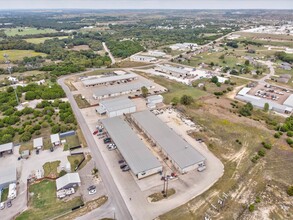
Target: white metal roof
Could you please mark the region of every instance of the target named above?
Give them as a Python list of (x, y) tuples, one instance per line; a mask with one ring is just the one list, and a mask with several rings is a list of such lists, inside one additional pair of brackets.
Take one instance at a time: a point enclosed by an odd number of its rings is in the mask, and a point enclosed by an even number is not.
[(0, 145), (0, 152), (8, 151), (13, 149), (13, 143), (11, 142), (12, 143), (8, 143)]
[(79, 183), (77, 184), (81, 183), (81, 181), (78, 173), (67, 173), (67, 174), (57, 179), (56, 180), (56, 186), (57, 190), (59, 190), (66, 186), (67, 185), (71, 183)]
[(5, 167), (1, 167), (0, 172), (0, 185), (12, 182), (16, 182), (17, 178), (16, 171), (16, 167), (14, 166), (7, 166)]
[(149, 111), (142, 111), (144, 112), (139, 112), (132, 114), (135, 121), (143, 128), (145, 132), (155, 140), (164, 150), (169, 156), (171, 160), (172, 160), (182, 169), (186, 168), (192, 165), (196, 164), (205, 160), (205, 157), (200, 153), (192, 146), (184, 140), (168, 126), (152, 113)]
[(127, 109), (136, 106), (134, 102), (133, 102), (129, 99), (126, 97), (120, 97), (118, 98), (110, 99), (102, 101), (100, 103), (101, 106), (104, 107), (107, 112), (117, 111), (123, 109)]
[(33, 147), (36, 148), (44, 146), (43, 145), (43, 138), (41, 137), (39, 138), (37, 138), (33, 140)]
[(105, 128), (116, 145), (118, 149), (130, 167), (134, 174), (136, 174), (156, 168), (160, 168), (162, 167), (160, 163), (154, 155), (150, 151), (145, 145), (138, 137), (126, 122), (120, 117), (114, 117), (112, 118), (103, 119), (102, 122)]
[(169, 65), (162, 65), (158, 64), (157, 67), (158, 67), (165, 70), (178, 73), (179, 74), (187, 74), (191, 71), (189, 71), (183, 68), (173, 66)]
[(247, 94), (251, 89), (252, 88), (245, 87), (241, 89), (238, 93), (238, 95), (242, 95), (243, 96)]
[(82, 83), (86, 86), (92, 85), (105, 83), (117, 81), (126, 80), (134, 78), (138, 77), (137, 76), (137, 75), (133, 73), (128, 73), (130, 74), (121, 75), (107, 76), (103, 77), (95, 78), (86, 79), (82, 80)]
[(158, 100), (162, 100), (163, 98), (163, 96), (161, 95), (151, 95), (153, 96), (148, 96), (147, 99), (148, 102), (152, 102)]
[(60, 138), (58, 132), (57, 134), (53, 134), (50, 136), (51, 142), (52, 144), (56, 142), (60, 142)]
[(291, 94), (285, 101), (283, 104), (286, 106), (291, 107), (293, 108), (293, 94)]
[(131, 91), (136, 91), (142, 89), (140, 88), (144, 86), (148, 88), (149, 88), (153, 86), (155, 84), (148, 80), (135, 80), (137, 81), (114, 85), (106, 86), (102, 86), (94, 91), (94, 95), (97, 97), (103, 96), (105, 95), (109, 95), (126, 92)]

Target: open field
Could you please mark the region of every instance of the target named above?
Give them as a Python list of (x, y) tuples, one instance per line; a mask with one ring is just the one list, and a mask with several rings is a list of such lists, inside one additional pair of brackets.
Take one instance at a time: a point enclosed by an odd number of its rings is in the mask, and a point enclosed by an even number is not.
[(5, 34), (8, 36), (12, 36), (19, 35), (23, 36), (24, 35), (31, 35), (40, 34), (53, 33), (58, 31), (51, 29), (40, 29), (28, 27), (26, 28), (19, 27), (17, 28), (10, 28), (5, 29)]
[[(71, 171), (74, 172), (75, 170), (75, 169), (79, 163), (83, 160), (84, 156), (83, 154), (78, 154), (80, 155), (76, 155), (68, 156), (68, 160), (70, 163), (71, 167)], [(82, 162), (85, 163), (86, 163), (86, 161)]]
[(33, 51), (34, 50), (3, 50), (1, 51), (0, 52), (0, 62), (4, 62), (5, 61), (4, 54), (7, 54), (9, 56), (9, 60), (14, 61), (21, 60), (25, 57), (42, 56), (46, 56), (46, 54)]
[(74, 95), (74, 98), (77, 103), (77, 104), (79, 108), (85, 108), (90, 107), (90, 104), (86, 99), (82, 99), (82, 95), (78, 94), (79, 95)]
[(37, 44), (43, 43), (47, 40), (54, 39), (54, 38), (63, 39), (68, 38), (68, 36), (63, 36), (59, 37), (50, 37), (36, 38), (32, 38), (26, 39), (24, 40), (30, 43)]
[(73, 135), (71, 136), (65, 137), (66, 143), (64, 145), (64, 150), (68, 150), (69, 148), (78, 146), (80, 145), (79, 140), (77, 135)]
[(154, 82), (168, 89), (169, 91), (166, 93), (162, 94), (164, 97), (164, 101), (166, 104), (170, 104), (171, 100), (175, 97), (177, 97), (180, 99), (181, 96), (184, 95), (189, 95), (193, 97), (195, 99), (197, 99), (203, 96), (207, 95), (207, 93), (203, 91), (193, 87), (189, 86), (167, 79), (163, 77), (157, 76), (153, 76), (148, 74), (144, 74), (144, 73), (139, 72), (137, 73), (149, 79), (154, 80)]
[(47, 219), (51, 219), (60, 215), (67, 212), (71, 211), (71, 209), (82, 204), (83, 204), (81, 197), (72, 198), (68, 201), (63, 201), (56, 198), (56, 185), (55, 181), (44, 180), (42, 182), (34, 184), (29, 187), (30, 197), (29, 205), (29, 209), (21, 214), (15, 219), (20, 220), (32, 220)]
[(53, 162), (48, 162), (43, 165), (44, 172), (44, 176), (46, 177), (50, 177), (55, 178), (53, 177), (58, 177), (58, 173), (57, 168), (59, 167), (60, 163), (60, 161), (55, 161)]

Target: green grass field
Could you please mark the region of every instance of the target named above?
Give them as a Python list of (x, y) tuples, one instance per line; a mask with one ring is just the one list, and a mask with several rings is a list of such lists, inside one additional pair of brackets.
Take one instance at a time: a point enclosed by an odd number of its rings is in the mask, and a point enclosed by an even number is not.
[(22, 35), (20, 36), (29, 35), (42, 34), (58, 32), (56, 30), (52, 29), (41, 29), (33, 28), (27, 27), (29, 28), (23, 28), (19, 27), (17, 28), (13, 28), (5, 29), (5, 34), (8, 36)]
[(46, 54), (33, 51), (34, 50), (3, 50), (1, 51), (0, 52), (0, 62), (4, 62), (5, 60), (4, 56), (6, 53), (9, 57), (9, 60), (14, 61), (21, 60), (25, 57), (42, 56), (46, 56)]
[(60, 164), (60, 161), (55, 161), (53, 162), (46, 162), (43, 166), (44, 172), (44, 176), (47, 177), (58, 177), (58, 174), (57, 169)]
[(56, 185), (55, 181), (45, 180), (39, 183), (34, 184), (29, 187), (29, 191), (32, 196), (29, 202), (29, 209), (21, 214), (15, 219), (20, 220), (32, 220), (47, 219), (51, 219), (69, 211), (71, 211), (72, 208), (83, 204), (81, 197), (76, 197), (65, 202), (56, 198)]
[(9, 189), (7, 188), (5, 188), (2, 193), (1, 196), (1, 202), (3, 202), (7, 200)]
[[(54, 39), (54, 37), (44, 37), (42, 38), (32, 38), (26, 39), (24, 40), (30, 43), (37, 44), (43, 43), (47, 40)], [(55, 38), (62, 39), (68, 38), (67, 36), (63, 36), (61, 37), (57, 37)]]

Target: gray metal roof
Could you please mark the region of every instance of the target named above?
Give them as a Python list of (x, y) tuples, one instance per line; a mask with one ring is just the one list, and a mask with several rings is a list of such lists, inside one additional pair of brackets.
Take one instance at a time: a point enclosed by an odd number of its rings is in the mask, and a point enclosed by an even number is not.
[(12, 143), (8, 143), (0, 145), (0, 152), (3, 152), (8, 151), (13, 149), (13, 143), (11, 142)]
[(43, 145), (43, 138), (41, 137), (39, 138), (37, 138), (33, 140), (33, 147), (36, 148), (44, 146)]
[(149, 111), (142, 111), (144, 112), (139, 112), (132, 114), (132, 115), (135, 120), (145, 131), (149, 135), (158, 143), (175, 163), (182, 169), (186, 168), (192, 165), (196, 164), (205, 160), (205, 157), (184, 140), (168, 126), (152, 113)]
[(81, 181), (78, 173), (67, 173), (67, 174), (57, 179), (56, 180), (56, 186), (57, 190), (61, 189), (67, 185), (71, 183), (81, 183)]
[(151, 95), (153, 96), (148, 96), (147, 99), (148, 102), (152, 102), (158, 100), (162, 100), (163, 98), (163, 96), (161, 95)]
[(283, 104), (284, 105), (290, 107), (292, 107), (293, 109), (293, 94), (291, 94), (285, 101)]
[(57, 133), (58, 134), (53, 134), (50, 136), (51, 142), (52, 143), (59, 142), (60, 140), (59, 134)]
[(164, 69), (168, 71), (175, 72), (178, 74), (188, 74), (189, 72), (189, 71), (184, 69), (184, 68), (172, 66), (170, 65), (162, 65), (158, 64), (157, 66), (160, 68)]
[(117, 98), (101, 101), (100, 104), (102, 106), (107, 110), (107, 112), (115, 111), (123, 109), (131, 108), (136, 106), (134, 102), (133, 102), (129, 99), (126, 97), (120, 97), (118, 98)]
[(134, 78), (138, 77), (137, 76), (137, 75), (133, 73), (128, 73), (130, 74), (120, 75), (108, 76), (93, 78), (89, 78), (82, 80), (82, 83), (86, 86), (92, 85), (105, 83), (117, 81), (126, 80)]
[(6, 183), (15, 182), (16, 182), (17, 179), (16, 168), (15, 166), (8, 166), (4, 168), (1, 168), (0, 173), (0, 187), (3, 183), (5, 185)]
[(138, 175), (137, 174), (154, 168), (158, 168), (162, 167), (158, 160), (150, 151), (138, 137), (126, 122), (120, 117), (114, 117), (112, 118), (103, 119), (102, 122), (105, 128), (117, 146), (118, 149), (128, 164), (134, 174)]
[(136, 91), (142, 89), (140, 88), (144, 86), (148, 88), (149, 88), (155, 84), (148, 80), (135, 80), (137, 81), (121, 84), (107, 86), (103, 86), (99, 88), (94, 91), (94, 95), (98, 97), (106, 95), (111, 95), (113, 94), (126, 92), (131, 91)]

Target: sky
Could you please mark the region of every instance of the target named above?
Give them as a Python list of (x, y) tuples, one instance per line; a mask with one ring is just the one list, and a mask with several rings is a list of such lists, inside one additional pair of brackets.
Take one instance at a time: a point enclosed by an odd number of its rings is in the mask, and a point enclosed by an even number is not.
[(54, 9), (58, 8), (71, 9), (293, 9), (293, 0), (0, 0), (1, 5), (0, 9)]

